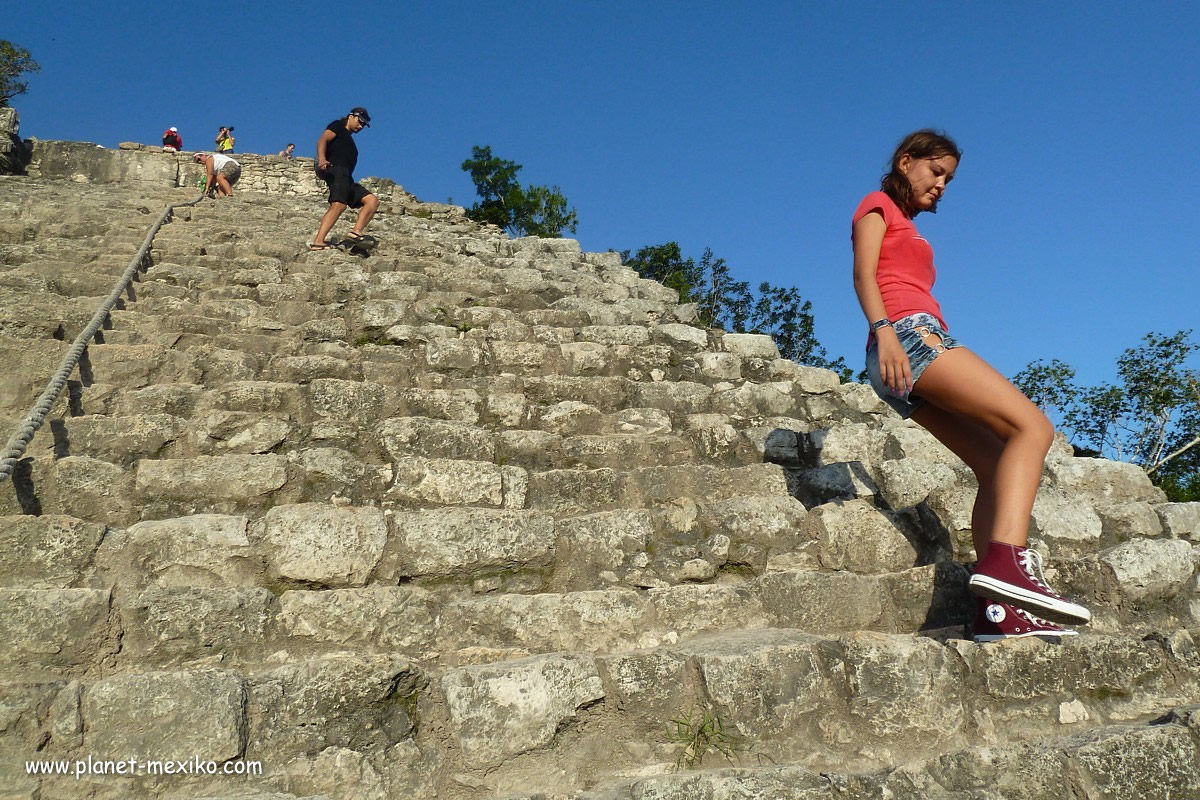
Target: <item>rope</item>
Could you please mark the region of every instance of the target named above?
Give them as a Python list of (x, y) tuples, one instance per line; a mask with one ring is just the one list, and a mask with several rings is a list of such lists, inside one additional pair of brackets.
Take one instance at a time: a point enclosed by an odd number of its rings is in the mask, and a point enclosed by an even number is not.
[(89, 323), (76, 338), (48, 385), (7, 443), (0, 456), (0, 483), (10, 478), (37, 430), (43, 426), (46, 416), (57, 401), (69, 378), (93, 337), (108, 317), (111, 311), (138, 273), (145, 266), (154, 237), (164, 224), (171, 220), (175, 209), (198, 205), (204, 198), (203, 194), (194, 200), (176, 205), (168, 205), (147, 234), (141, 246), (110, 294), (94, 314)]

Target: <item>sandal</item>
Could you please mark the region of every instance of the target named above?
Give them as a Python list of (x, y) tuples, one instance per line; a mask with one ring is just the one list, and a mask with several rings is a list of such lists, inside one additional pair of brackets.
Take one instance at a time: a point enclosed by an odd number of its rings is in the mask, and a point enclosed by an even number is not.
[(332, 249), (332, 246), (327, 243), (323, 243), (319, 244), (315, 243), (308, 243), (308, 249), (312, 252), (317, 252), (325, 250)]
[(370, 247), (376, 245), (379, 241), (374, 237), (364, 233), (356, 233), (353, 231), (348, 231), (343, 237), (343, 241), (348, 241), (357, 244)]

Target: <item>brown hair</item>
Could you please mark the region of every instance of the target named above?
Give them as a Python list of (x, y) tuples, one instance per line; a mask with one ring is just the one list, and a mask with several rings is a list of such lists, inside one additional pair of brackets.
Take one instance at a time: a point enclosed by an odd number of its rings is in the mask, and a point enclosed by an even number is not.
[[(913, 205), (911, 194), (911, 185), (906, 175), (900, 171), (899, 164), (903, 155), (907, 154), (916, 159), (934, 159), (946, 156), (953, 156), (957, 161), (961, 161), (962, 152), (954, 141), (944, 133), (929, 129), (922, 129), (909, 134), (900, 141), (895, 150), (890, 163), (890, 171), (881, 178), (881, 190), (889, 196), (907, 217), (912, 218), (922, 211)], [(936, 205), (928, 210), (932, 213), (936, 212)]]

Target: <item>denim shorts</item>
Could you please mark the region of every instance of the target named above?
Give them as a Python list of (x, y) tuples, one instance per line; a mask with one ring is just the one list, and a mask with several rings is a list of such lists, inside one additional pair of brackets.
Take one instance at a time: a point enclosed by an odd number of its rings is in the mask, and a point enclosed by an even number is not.
[[(963, 346), (960, 342), (947, 334), (935, 316), (927, 313), (918, 313), (893, 321), (892, 325), (908, 357), (915, 391), (917, 382), (924, 371), (940, 353)], [(877, 339), (872, 335), (866, 356), (866, 367), (872, 387), (878, 396), (904, 418), (909, 418), (924, 401), (913, 393), (897, 395), (883, 385), (880, 373)], [(922, 337), (931, 334), (936, 335), (942, 339), (942, 345), (928, 346)]]

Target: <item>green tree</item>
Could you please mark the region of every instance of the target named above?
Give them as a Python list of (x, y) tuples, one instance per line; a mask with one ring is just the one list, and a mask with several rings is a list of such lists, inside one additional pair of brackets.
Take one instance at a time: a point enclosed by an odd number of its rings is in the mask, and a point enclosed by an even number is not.
[(1199, 349), (1188, 330), (1169, 335), (1146, 333), (1140, 346), (1128, 349), (1117, 359), (1117, 382), (1086, 386), (1076, 384), (1074, 368), (1058, 360), (1030, 362), (1012, 381), (1056, 421), (1083, 455), (1099, 455), (1140, 465), (1173, 500), (1200, 500), (1200, 372), (1187, 366), (1188, 359)]
[(27, 82), (18, 80), (24, 73), (37, 73), (40, 69), (40, 65), (32, 59), (29, 51), (7, 40), (0, 40), (0, 107), (8, 107), (10, 99), (27, 91)]
[(522, 186), (517, 177), (522, 165), (494, 156), (490, 147), (474, 146), (472, 150), (472, 157), (462, 163), (461, 168), (470, 174), (480, 200), (467, 210), (468, 217), (479, 222), (494, 224), (505, 229), (513, 236), (533, 235), (545, 238), (557, 238), (562, 236), (562, 231), (576, 232), (577, 214), (574, 208), (568, 208), (568, 202), (558, 186)]
[(626, 250), (621, 253), (623, 263), (637, 271), (641, 277), (656, 280), (677, 291), (681, 303), (695, 303), (701, 324), (740, 333), (759, 333), (773, 336), (782, 356), (804, 364), (832, 369), (848, 381), (852, 374), (842, 358), (831, 360), (816, 338), (811, 302), (804, 300), (795, 287), (776, 287), (766, 282), (760, 283), (757, 294), (751, 291), (749, 282), (735, 280), (729, 264), (706, 248), (698, 264), (693, 258), (684, 258), (677, 242), (641, 247), (636, 253)]

